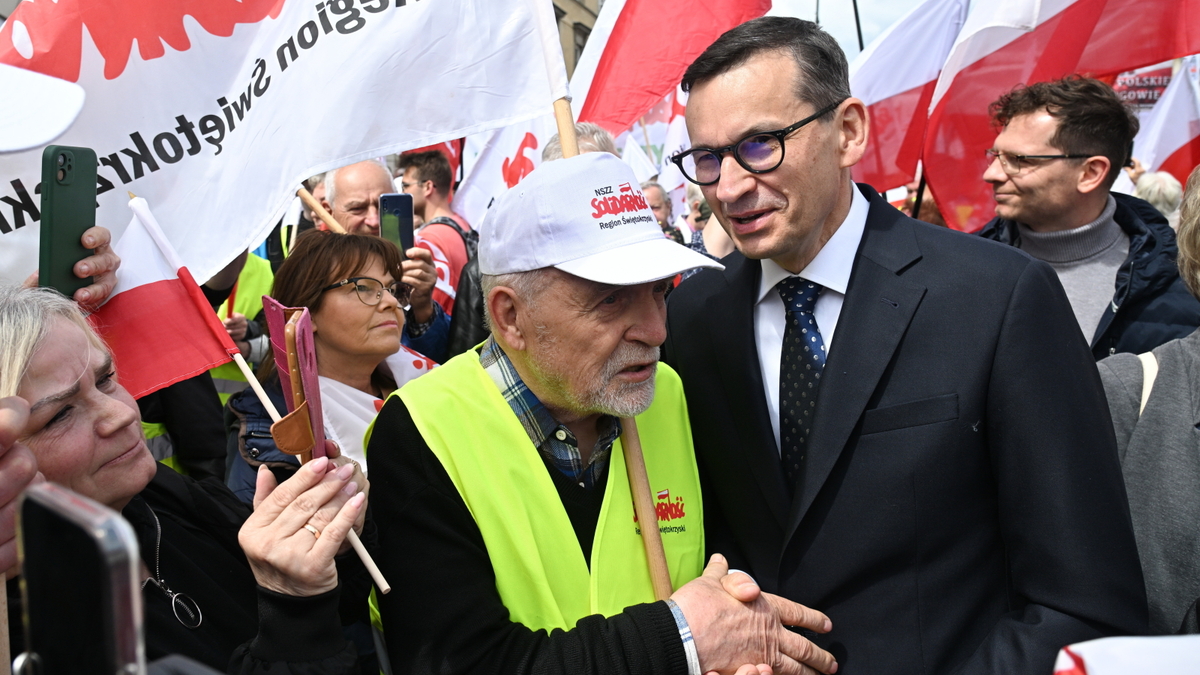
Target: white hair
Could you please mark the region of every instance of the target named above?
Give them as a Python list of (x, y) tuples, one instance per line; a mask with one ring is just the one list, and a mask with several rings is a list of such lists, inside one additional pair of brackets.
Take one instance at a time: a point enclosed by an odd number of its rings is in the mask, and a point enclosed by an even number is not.
[(494, 332), (495, 327), (486, 298), (490, 295), (491, 290), (497, 287), (504, 287), (512, 289), (528, 306), (534, 306), (540, 294), (552, 281), (551, 268), (542, 268), (534, 270), (495, 275), (481, 275), (481, 284), (484, 302), (486, 324), (490, 331)]
[[(580, 154), (592, 152), (605, 152), (619, 156), (613, 136), (605, 129), (591, 122), (582, 122), (574, 124)], [(557, 132), (547, 143), (542, 154), (542, 162), (557, 160), (563, 158), (561, 140)]]
[(56, 291), (48, 288), (25, 288), (17, 286), (0, 286), (0, 343), (5, 346), (0, 352), (0, 397), (16, 396), (30, 363), (38, 348), (44, 344), (54, 318), (60, 317), (77, 325), (83, 330), (92, 346), (107, 352), (102, 339), (96, 334), (79, 308), (74, 302)]
[(1145, 200), (1151, 204), (1164, 215), (1170, 215), (1179, 208), (1183, 198), (1183, 188), (1180, 182), (1169, 173), (1162, 171), (1157, 172), (1145, 172), (1137, 181), (1134, 196)]
[(374, 160), (364, 160), (364, 161), (344, 166), (330, 171), (324, 174), (324, 181), (326, 186), (325, 199), (329, 203), (331, 212), (336, 207), (335, 198), (335, 194), (337, 177), (340, 171), (349, 167), (365, 163), (374, 165), (380, 168), (386, 175), (389, 183), (393, 182), (391, 172), (382, 164)]

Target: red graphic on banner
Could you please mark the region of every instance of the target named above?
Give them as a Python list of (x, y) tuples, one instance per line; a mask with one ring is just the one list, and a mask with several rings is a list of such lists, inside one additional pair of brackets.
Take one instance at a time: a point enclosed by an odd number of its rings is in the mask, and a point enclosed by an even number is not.
[(124, 72), (135, 40), (142, 60), (152, 60), (166, 55), (164, 44), (180, 52), (190, 49), (191, 44), (184, 27), (184, 17), (189, 16), (207, 32), (220, 37), (229, 37), (237, 24), (257, 23), (268, 17), (277, 18), (285, 0), (123, 0), (119, 2), (103, 2), (99, 0), (58, 0), (20, 3), (0, 30), (0, 62), (35, 71), (70, 81), (78, 81), (81, 67), (83, 34), (85, 29), (104, 60), (104, 77), (109, 80), (117, 78)]
[(535, 168), (533, 162), (524, 152), (528, 149), (537, 150), (538, 144), (536, 136), (527, 131), (513, 158), (505, 158), (502, 165), (502, 174), (508, 188), (514, 187)]

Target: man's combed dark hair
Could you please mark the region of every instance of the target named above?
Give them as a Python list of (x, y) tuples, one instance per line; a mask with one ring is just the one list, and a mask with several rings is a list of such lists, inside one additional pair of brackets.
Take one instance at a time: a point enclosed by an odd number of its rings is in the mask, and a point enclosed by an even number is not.
[(685, 72), (681, 86), (686, 91), (740, 66), (759, 54), (775, 51), (789, 52), (797, 64), (800, 73), (796, 94), (800, 100), (808, 103), (818, 110), (838, 103), (850, 97), (847, 60), (843, 51), (834, 39), (813, 22), (789, 17), (762, 17), (742, 24), (724, 33), (697, 58)]
[(437, 192), (443, 196), (448, 196), (453, 180), (449, 161), (441, 151), (430, 151), (400, 154), (398, 167), (400, 171), (405, 171), (410, 167), (414, 167), (417, 180), (421, 182), (432, 181)]
[(1107, 84), (1095, 79), (1072, 75), (1059, 80), (1017, 87), (991, 104), (988, 109), (996, 129), (1005, 128), (1014, 117), (1046, 111), (1058, 120), (1058, 128), (1048, 143), (1065, 154), (1095, 156), (1105, 156), (1111, 163), (1105, 186), (1110, 187), (1129, 160), (1133, 140), (1139, 129), (1138, 119)]

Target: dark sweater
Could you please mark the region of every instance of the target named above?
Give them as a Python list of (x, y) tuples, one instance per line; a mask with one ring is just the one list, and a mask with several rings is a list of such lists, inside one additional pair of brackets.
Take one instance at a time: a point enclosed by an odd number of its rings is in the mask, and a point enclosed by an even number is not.
[[(379, 599), (393, 673), (455, 675), (470, 673), (605, 675), (687, 675), (685, 654), (673, 616), (664, 602), (636, 605), (608, 619), (594, 615), (580, 620), (573, 630), (535, 631), (511, 620), (496, 588), (496, 579), (481, 532), (449, 475), (421, 436), (402, 400), (390, 397), (376, 421), (367, 451), (372, 487), (372, 513), (379, 526), (380, 555), (376, 559), (397, 590)], [(603, 492), (585, 491), (566, 480), (554, 481), (580, 541), (592, 539)]]

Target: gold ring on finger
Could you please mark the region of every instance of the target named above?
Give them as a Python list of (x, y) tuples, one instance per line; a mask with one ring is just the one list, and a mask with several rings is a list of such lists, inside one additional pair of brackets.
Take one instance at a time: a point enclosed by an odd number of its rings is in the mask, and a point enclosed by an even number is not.
[(321, 532), (317, 528), (310, 524), (306, 523), (303, 528), (311, 533), (314, 537), (314, 539), (319, 539)]

